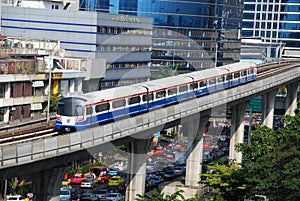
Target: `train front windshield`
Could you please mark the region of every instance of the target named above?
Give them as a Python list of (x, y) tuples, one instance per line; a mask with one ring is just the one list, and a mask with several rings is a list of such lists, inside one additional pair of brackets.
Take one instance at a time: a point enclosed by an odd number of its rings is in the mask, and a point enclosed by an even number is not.
[(64, 98), (59, 100), (58, 105), (57, 113), (58, 115), (69, 116), (83, 116), (84, 114), (84, 104), (85, 100), (80, 98), (75, 98), (71, 97), (73, 98)]

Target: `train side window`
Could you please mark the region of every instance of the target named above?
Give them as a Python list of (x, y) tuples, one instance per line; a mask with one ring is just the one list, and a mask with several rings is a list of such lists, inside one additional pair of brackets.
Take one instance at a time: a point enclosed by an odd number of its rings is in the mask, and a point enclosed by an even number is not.
[(197, 89), (198, 87), (198, 83), (192, 83), (194, 84), (190, 84), (190, 90)]
[(129, 105), (133, 104), (140, 103), (141, 99), (140, 96), (134, 96), (136, 97), (129, 98), (128, 103)]
[(243, 71), (242, 74), (242, 76), (247, 76), (247, 71)]
[(216, 79), (214, 78), (213, 78), (209, 80), (209, 85), (214, 85), (216, 83)]
[(240, 73), (239, 72), (235, 72), (237, 73), (234, 73), (234, 78), (239, 78), (240, 77)]
[(166, 92), (167, 91), (164, 90), (156, 92), (156, 99), (165, 97), (166, 93)]
[(221, 76), (220, 76), (217, 78), (219, 83), (224, 82), (225, 79), (223, 75)]
[(126, 102), (125, 99), (120, 99), (122, 100), (117, 100), (112, 102), (112, 107), (115, 108), (121, 107), (125, 106)]
[(205, 80), (200, 82), (200, 87), (204, 87), (207, 86), (207, 81)]
[(232, 74), (230, 74), (226, 76), (226, 81), (228, 81), (232, 80)]
[(179, 93), (186, 92), (188, 90), (188, 86), (186, 85), (182, 86), (180, 86), (179, 89)]
[(173, 88), (172, 88), (168, 90), (168, 94), (169, 96), (172, 95), (176, 95), (177, 93), (177, 87)]
[(109, 103), (105, 103), (97, 105), (96, 105), (95, 109), (96, 113), (102, 112), (110, 109), (110, 107)]
[(86, 110), (86, 115), (91, 115), (93, 112), (93, 108), (91, 107), (87, 107)]
[(152, 93), (150, 94), (143, 95), (143, 96), (142, 98), (144, 102), (148, 101), (152, 101), (154, 97)]

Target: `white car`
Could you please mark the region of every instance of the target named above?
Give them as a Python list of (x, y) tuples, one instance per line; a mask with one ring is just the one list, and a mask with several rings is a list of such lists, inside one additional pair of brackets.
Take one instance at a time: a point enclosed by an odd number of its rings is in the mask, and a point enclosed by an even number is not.
[(91, 178), (87, 178), (83, 180), (82, 181), (80, 185), (81, 188), (90, 188), (92, 189), (97, 186), (97, 184), (95, 180), (96, 179)]
[(125, 200), (125, 196), (120, 193), (110, 193), (106, 195), (106, 200), (117, 201), (124, 201)]
[(18, 201), (24, 201), (25, 199), (26, 198), (20, 195), (13, 195), (11, 196), (7, 196), (7, 199), (5, 200), (9, 201), (13, 201), (11, 200)]

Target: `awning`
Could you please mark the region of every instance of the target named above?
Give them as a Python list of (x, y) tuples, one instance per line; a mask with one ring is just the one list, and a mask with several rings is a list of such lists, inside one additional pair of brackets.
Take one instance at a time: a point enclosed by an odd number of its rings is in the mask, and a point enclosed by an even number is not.
[(42, 81), (33, 81), (32, 86), (33, 87), (44, 87), (44, 82)]
[(31, 110), (42, 110), (42, 103), (32, 103), (31, 106)]

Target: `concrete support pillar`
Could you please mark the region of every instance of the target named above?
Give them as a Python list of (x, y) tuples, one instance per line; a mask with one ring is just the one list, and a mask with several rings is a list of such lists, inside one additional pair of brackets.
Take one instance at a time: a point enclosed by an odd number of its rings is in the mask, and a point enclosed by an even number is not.
[(78, 92), (82, 92), (82, 79), (77, 79), (77, 90)]
[(9, 82), (8, 84), (4, 84), (6, 85), (5, 90), (6, 88), (5, 93), (5, 97), (3, 98), (8, 99), (10, 98), (11, 91), (11, 87)]
[(9, 107), (6, 107), (4, 111), (4, 117), (3, 122), (8, 122), (9, 120)]
[(242, 158), (242, 154), (241, 153), (236, 151), (235, 149), (235, 145), (238, 143), (243, 143), (244, 139), (244, 125), (245, 113), (247, 108), (248, 102), (244, 102), (233, 106), (232, 109), (232, 115), (231, 130), (231, 134), (229, 154), (229, 159), (231, 160), (235, 160), (235, 161), (240, 163)]
[(134, 141), (130, 142), (126, 145), (127, 152), (129, 152), (129, 159), (127, 169), (128, 174), (127, 177), (127, 183), (125, 199), (126, 201), (130, 201), (135, 200), (137, 196), (135, 195), (139, 194), (142, 195), (144, 194), (145, 186), (146, 164), (146, 156), (149, 148), (151, 144), (151, 139), (135, 139)]
[(69, 91), (70, 93), (74, 93), (75, 89), (75, 84), (74, 79), (70, 79), (69, 82)]
[(208, 123), (209, 117), (207, 116), (202, 117), (198, 116), (196, 116), (186, 119), (185, 118), (186, 123), (183, 123), (183, 132), (185, 136), (188, 136), (188, 144), (187, 155), (186, 168), (185, 185), (192, 187), (199, 187), (200, 175), (202, 172), (202, 167), (203, 143), (203, 133), (205, 125)]
[(67, 166), (64, 166), (60, 167), (48, 170), (44, 170), (31, 175), (32, 183), (32, 189), (34, 197), (33, 196), (33, 201), (47, 201), (51, 200), (52, 197), (56, 197), (59, 196), (60, 189), (61, 183), (66, 172), (68, 168)]
[(274, 90), (267, 93), (262, 96), (262, 106), (263, 112), (262, 110), (263, 125), (265, 125), (270, 128), (273, 128), (273, 120), (274, 112), (275, 100), (276, 94), (278, 90)]
[(286, 111), (285, 114), (288, 115), (294, 116), (295, 115), (295, 111), (297, 107), (297, 95), (299, 84), (299, 82), (294, 82), (296, 83), (292, 83), (288, 85), (287, 86), (287, 90), (286, 103), (285, 107)]

